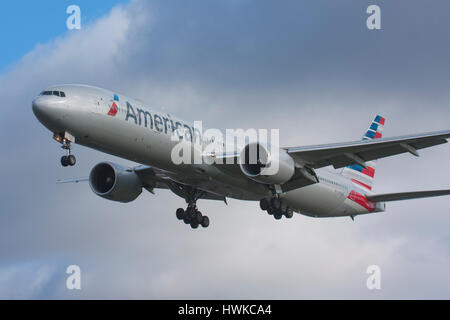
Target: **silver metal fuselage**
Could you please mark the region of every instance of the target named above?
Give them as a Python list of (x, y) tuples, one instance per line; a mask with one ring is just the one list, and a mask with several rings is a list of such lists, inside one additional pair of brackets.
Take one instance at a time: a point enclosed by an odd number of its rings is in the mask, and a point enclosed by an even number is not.
[[(193, 130), (193, 124), (156, 108), (150, 108), (141, 102), (122, 95), (116, 95), (119, 101), (114, 101), (114, 92), (94, 87), (81, 85), (62, 85), (52, 87), (46, 90), (56, 90), (65, 92), (66, 97), (50, 96), (39, 96), (33, 100), (33, 110), (39, 121), (54, 133), (68, 133), (76, 139), (76, 143), (106, 153), (163, 170), (174, 181), (192, 186), (225, 197), (243, 200), (257, 200), (270, 196), (271, 192), (267, 186), (250, 179), (230, 165), (187, 164), (177, 165), (172, 161), (172, 149), (179, 141), (172, 139), (173, 131), (178, 125)], [(296, 211), (309, 216), (324, 217), (351, 216), (373, 212), (384, 211), (384, 204), (377, 204), (375, 208), (370, 210), (349, 198), (351, 192), (364, 195), (368, 192), (338, 173), (325, 170), (318, 170), (319, 183), (284, 193), (281, 197), (285, 203)], [(118, 107), (114, 116), (109, 115), (113, 101)], [(134, 112), (135, 117), (130, 116), (130, 109)], [(152, 117), (147, 117), (146, 111)]]

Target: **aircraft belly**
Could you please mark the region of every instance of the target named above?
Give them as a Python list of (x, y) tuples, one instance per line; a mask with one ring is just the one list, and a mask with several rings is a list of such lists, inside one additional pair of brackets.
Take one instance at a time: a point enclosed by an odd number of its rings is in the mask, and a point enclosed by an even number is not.
[(281, 197), (286, 201), (287, 205), (297, 210), (302, 214), (317, 217), (334, 216), (338, 213), (344, 202), (341, 196), (340, 196), (331, 188), (320, 183), (290, 191)]

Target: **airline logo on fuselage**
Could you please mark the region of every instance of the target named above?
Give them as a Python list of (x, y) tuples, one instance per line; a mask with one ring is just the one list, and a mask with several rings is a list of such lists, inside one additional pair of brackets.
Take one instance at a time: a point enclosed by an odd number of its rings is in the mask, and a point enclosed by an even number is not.
[(135, 109), (128, 101), (126, 102), (127, 110), (125, 121), (133, 121), (136, 125), (151, 129), (155, 131), (160, 133), (171, 134), (175, 133), (176, 131), (180, 133), (179, 138), (184, 139), (191, 142), (197, 142), (201, 141), (201, 134), (199, 130), (186, 124), (171, 119), (170, 116), (166, 116), (156, 113), (151, 114), (150, 112), (144, 109), (137, 108)]
[(115, 117), (117, 114), (119, 109), (116, 102), (119, 102), (119, 98), (117, 94), (114, 94), (114, 100), (113, 100), (109, 110), (108, 115), (111, 116)]

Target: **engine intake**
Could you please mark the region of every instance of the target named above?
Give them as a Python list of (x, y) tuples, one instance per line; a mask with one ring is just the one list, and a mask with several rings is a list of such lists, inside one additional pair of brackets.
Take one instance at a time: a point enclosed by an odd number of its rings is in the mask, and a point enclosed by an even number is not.
[(96, 165), (91, 171), (89, 179), (90, 187), (95, 194), (103, 198), (114, 201), (126, 203), (134, 201), (142, 192), (142, 183), (136, 173), (128, 170), (116, 164), (108, 162), (104, 162)]
[(251, 179), (264, 184), (282, 184), (288, 182), (293, 176), (295, 172), (295, 164), (292, 158), (284, 149), (280, 149), (272, 155), (268, 148), (259, 143), (249, 143), (242, 151), (240, 155), (240, 166), (243, 173)]

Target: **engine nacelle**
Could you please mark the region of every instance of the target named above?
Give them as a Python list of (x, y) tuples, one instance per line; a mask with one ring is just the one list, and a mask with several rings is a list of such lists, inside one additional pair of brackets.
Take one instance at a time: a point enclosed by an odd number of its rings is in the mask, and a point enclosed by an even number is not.
[(90, 187), (95, 194), (106, 199), (119, 202), (126, 203), (134, 201), (142, 192), (142, 183), (136, 173), (128, 170), (116, 164), (108, 162), (104, 162), (96, 165), (91, 171), (89, 179)]
[(258, 143), (250, 143), (241, 151), (240, 158), (240, 166), (243, 173), (251, 179), (264, 184), (282, 184), (288, 182), (293, 176), (295, 172), (295, 163), (292, 157), (283, 149), (277, 150), (279, 155), (270, 153), (269, 148)]

